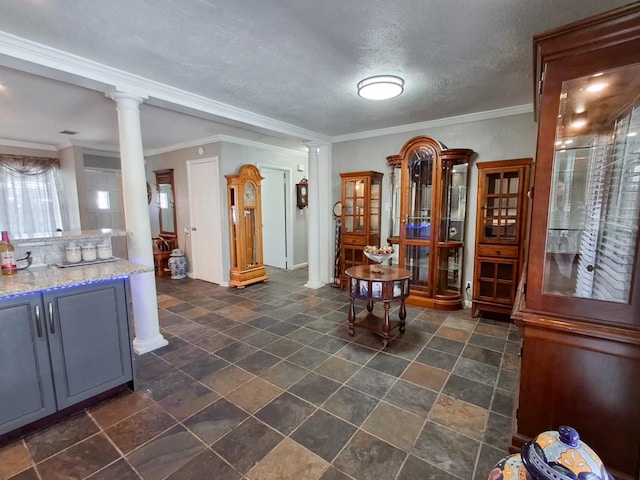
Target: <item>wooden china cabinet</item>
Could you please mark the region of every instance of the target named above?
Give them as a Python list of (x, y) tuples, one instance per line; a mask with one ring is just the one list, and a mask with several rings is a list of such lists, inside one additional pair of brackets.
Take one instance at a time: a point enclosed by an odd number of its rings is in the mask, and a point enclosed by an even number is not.
[(534, 36), (538, 134), (530, 244), (523, 300), (514, 312), (523, 336), (520, 388), (512, 450), (516, 450), (540, 432), (564, 425), (573, 426), (603, 461), (609, 471), (619, 479), (640, 479), (640, 278), (638, 264), (638, 236), (640, 192), (640, 2)]
[(411, 139), (403, 146), (399, 154), (386, 157), (390, 168), (391, 196), (390, 235), (387, 241), (395, 247), (394, 263), (412, 272), (410, 283), (410, 295), (406, 302), (415, 305), (443, 310), (455, 310), (463, 307), (462, 286), (462, 270), (466, 208), (467, 170), (473, 151), (469, 149), (449, 149), (437, 140), (422, 135)]
[(512, 310), (524, 257), (528, 199), (531, 158), (483, 162), (477, 164), (478, 175), (475, 254), (472, 317), (480, 310), (509, 314)]
[(253, 165), (248, 164), (241, 167), (236, 175), (226, 175), (228, 195), (228, 211), (230, 234), (231, 265), (230, 276), (230, 285), (242, 288), (251, 284), (268, 280), (263, 262), (262, 233), (261, 202), (261, 182), (263, 178), (260, 174), (258, 168)]
[(369, 263), (368, 259), (363, 252), (365, 246), (370, 245), (380, 246), (381, 193), (383, 173), (371, 171), (341, 173), (341, 193), (342, 191), (340, 254), (340, 281), (341, 289), (345, 288), (347, 280), (346, 269), (351, 267)]

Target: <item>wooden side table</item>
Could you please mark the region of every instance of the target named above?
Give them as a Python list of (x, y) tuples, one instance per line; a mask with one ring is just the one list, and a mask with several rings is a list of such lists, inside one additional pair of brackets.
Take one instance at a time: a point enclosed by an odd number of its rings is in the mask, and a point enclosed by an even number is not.
[[(380, 268), (376, 265), (360, 265), (346, 269), (347, 281), (347, 288), (350, 298), (350, 307), (348, 317), (349, 327), (349, 334), (353, 336), (356, 328), (363, 328), (371, 331), (381, 336), (383, 340), (383, 349), (388, 345), (390, 331), (394, 328), (398, 327), (401, 333), (405, 331), (405, 323), (406, 313), (405, 300), (409, 295), (409, 280), (412, 273), (408, 270), (394, 266), (382, 266), (382, 273), (373, 272), (374, 268)], [(356, 322), (355, 307), (354, 303), (356, 299), (367, 300), (367, 314), (365, 318)], [(390, 320), (389, 315), (390, 303), (393, 301), (400, 302), (399, 320)], [(384, 316), (380, 318), (372, 313), (375, 302), (384, 302)]]
[(170, 275), (168, 261), (171, 255), (171, 251), (165, 251), (154, 249), (153, 251), (155, 272), (157, 277), (162, 277)]

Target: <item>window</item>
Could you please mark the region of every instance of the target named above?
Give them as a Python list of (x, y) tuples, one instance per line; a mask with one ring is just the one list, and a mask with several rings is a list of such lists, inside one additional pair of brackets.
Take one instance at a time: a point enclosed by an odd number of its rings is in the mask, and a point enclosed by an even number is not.
[(110, 196), (109, 191), (102, 191), (98, 190), (97, 192), (96, 190), (96, 198), (97, 208), (100, 210), (108, 210), (111, 208), (110, 203)]
[(57, 159), (4, 154), (0, 154), (0, 230), (8, 230), (13, 236), (55, 232), (58, 228), (64, 230), (67, 226), (66, 212), (64, 206), (61, 184), (59, 163)]

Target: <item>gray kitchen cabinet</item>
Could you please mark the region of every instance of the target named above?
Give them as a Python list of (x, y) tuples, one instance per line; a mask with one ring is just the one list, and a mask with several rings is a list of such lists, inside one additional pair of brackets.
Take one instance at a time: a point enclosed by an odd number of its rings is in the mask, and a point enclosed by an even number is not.
[(0, 435), (53, 413), (57, 410), (51, 373), (47, 335), (44, 326), (44, 313), (41, 293), (33, 293), (0, 301)]
[(0, 357), (3, 367), (0, 372), (0, 435), (133, 380), (125, 279), (100, 282), (0, 300)]

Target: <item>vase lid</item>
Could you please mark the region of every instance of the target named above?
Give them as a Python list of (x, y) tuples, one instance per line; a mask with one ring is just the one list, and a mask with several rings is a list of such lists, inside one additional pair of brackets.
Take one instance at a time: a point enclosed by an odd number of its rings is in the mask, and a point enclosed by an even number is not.
[(184, 256), (184, 253), (178, 248), (172, 250), (170, 256), (174, 257), (177, 256)]
[(605, 468), (601, 460), (592, 449), (581, 440), (577, 431), (570, 426), (562, 426), (556, 431), (546, 431), (536, 436), (534, 440), (524, 445), (522, 452), (522, 461), (531, 477), (537, 480), (614, 480)]

